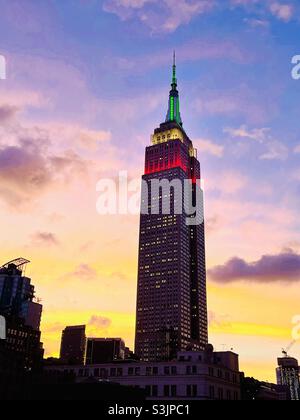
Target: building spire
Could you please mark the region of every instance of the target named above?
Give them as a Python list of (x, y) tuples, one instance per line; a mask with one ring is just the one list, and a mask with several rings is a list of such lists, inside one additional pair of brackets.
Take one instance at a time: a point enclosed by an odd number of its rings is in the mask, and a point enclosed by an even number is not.
[(176, 69), (176, 53), (174, 49), (173, 58), (173, 71), (172, 84), (172, 88), (174, 85), (175, 89), (177, 86)]
[(171, 89), (169, 98), (169, 102), (168, 113), (166, 118), (166, 122), (176, 122), (180, 125), (182, 126), (183, 125), (180, 113), (179, 93), (177, 89), (176, 63), (176, 53), (174, 50), (173, 57), (173, 65), (172, 78)]

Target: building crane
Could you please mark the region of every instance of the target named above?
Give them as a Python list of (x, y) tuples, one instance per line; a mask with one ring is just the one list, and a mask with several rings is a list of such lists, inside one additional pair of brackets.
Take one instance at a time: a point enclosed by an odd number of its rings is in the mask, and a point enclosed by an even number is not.
[(288, 353), (292, 347), (293, 347), (296, 342), (296, 340), (293, 340), (288, 346), (286, 349), (282, 349), (282, 353), (285, 357), (289, 357), (288, 354)]

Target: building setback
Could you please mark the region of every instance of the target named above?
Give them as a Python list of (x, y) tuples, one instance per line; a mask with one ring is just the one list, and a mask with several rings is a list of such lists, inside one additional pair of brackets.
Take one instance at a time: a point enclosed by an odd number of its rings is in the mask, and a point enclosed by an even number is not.
[[(152, 145), (146, 148), (144, 181), (142, 195), (142, 208), (140, 220), (138, 277), (136, 319), (135, 353), (142, 361), (157, 361), (173, 359), (179, 351), (194, 350), (204, 350), (208, 342), (205, 251), (203, 195), (200, 185), (200, 164), (197, 158), (197, 152), (184, 129), (180, 113), (179, 94), (177, 89), (176, 66), (174, 58), (172, 83), (169, 99), (169, 106), (166, 121), (155, 130), (151, 139)], [(161, 181), (178, 182), (183, 189), (187, 181), (191, 187), (192, 195), (188, 198), (182, 193), (180, 199), (171, 187), (167, 193), (152, 190), (152, 182), (156, 180)], [(186, 208), (197, 203), (198, 210), (197, 221), (194, 225), (188, 221), (195, 222), (195, 215), (189, 213)], [(170, 202), (170, 211), (165, 213), (164, 199), (167, 194)], [(155, 205), (159, 210), (157, 215), (153, 210)], [(182, 208), (182, 212), (177, 211)]]

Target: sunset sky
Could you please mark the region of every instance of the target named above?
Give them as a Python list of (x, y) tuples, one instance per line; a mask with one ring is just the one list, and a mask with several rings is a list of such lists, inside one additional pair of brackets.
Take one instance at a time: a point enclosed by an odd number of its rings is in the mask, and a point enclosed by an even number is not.
[[(300, 82), (292, 79), (292, 57), (300, 52), (300, 6), (298, 1), (250, 0), (0, 0), (0, 52), (7, 60), (7, 79), (0, 82), (0, 265), (20, 256), (31, 260), (27, 270), (43, 303), (42, 337), (47, 356), (58, 355), (61, 330), (67, 325), (87, 323), (90, 336), (122, 336), (132, 348), (134, 337), (139, 217), (135, 215), (100, 216), (96, 211), (96, 182), (103, 178), (117, 179), (119, 171), (127, 170), (132, 179), (143, 174), (144, 152), (154, 128), (164, 121), (167, 110), (173, 50), (177, 52), (178, 79), (184, 127), (197, 148), (205, 187), (210, 340), (217, 350), (234, 349), (240, 356), (241, 369), (248, 375), (275, 382), (276, 359), (292, 340), (292, 317), (300, 313), (300, 185), (300, 120), (299, 116)], [(300, 341), (289, 352), (300, 359)]]

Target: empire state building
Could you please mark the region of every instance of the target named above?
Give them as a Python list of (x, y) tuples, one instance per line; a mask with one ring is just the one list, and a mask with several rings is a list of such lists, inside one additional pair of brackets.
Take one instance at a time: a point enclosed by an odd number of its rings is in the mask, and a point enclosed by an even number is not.
[[(173, 360), (178, 351), (193, 350), (203, 350), (208, 342), (205, 248), (205, 238), (203, 202), (203, 195), (200, 184), (201, 175), (197, 152), (183, 127), (180, 111), (179, 93), (177, 87), (175, 54), (174, 57), (172, 81), (166, 120), (156, 129), (151, 137), (151, 145), (145, 149), (145, 171), (143, 176), (142, 209), (140, 219), (138, 277), (136, 324), (135, 353), (144, 361)], [(190, 185), (191, 194), (177, 194), (175, 180), (179, 186)], [(153, 182), (167, 182), (171, 186), (167, 192), (160, 188), (154, 191)], [(187, 201), (199, 210), (197, 215), (188, 211)], [(169, 212), (163, 202), (167, 197), (170, 201)], [(151, 211), (155, 207), (160, 211)]]

